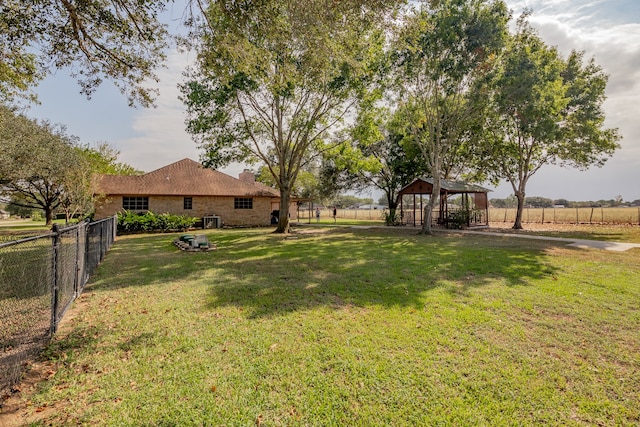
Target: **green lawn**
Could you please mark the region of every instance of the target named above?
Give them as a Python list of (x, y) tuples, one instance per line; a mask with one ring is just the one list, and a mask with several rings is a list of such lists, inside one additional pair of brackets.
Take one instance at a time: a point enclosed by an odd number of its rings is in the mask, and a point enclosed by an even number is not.
[(177, 235), (120, 236), (45, 354), (54, 364), (50, 378), (28, 397), (30, 414), (41, 419), (33, 425), (191, 426), (391, 426), (638, 425), (640, 421), (640, 266), (638, 249), (622, 253), (564, 248), (550, 242), (458, 235), (415, 236), (415, 231), (310, 227), (293, 238), (270, 234), (270, 230), (215, 230), (207, 233), (219, 250), (206, 253), (181, 253), (170, 243)]
[[(3, 243), (7, 241), (17, 240), (22, 238), (35, 236), (43, 234), (46, 234), (51, 231), (51, 226), (46, 225), (45, 221), (33, 221), (29, 219), (18, 220), (14, 219), (10, 219), (6, 220), (0, 220), (0, 243)], [(64, 226), (65, 222), (64, 220), (54, 220), (54, 223)]]

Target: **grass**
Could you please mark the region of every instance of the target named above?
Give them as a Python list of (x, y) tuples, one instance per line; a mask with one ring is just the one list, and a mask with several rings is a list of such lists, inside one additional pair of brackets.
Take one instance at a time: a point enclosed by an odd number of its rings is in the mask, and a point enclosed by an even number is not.
[(502, 223), (490, 223), (490, 230), (493, 231), (522, 234), (528, 234), (567, 238), (621, 242), (636, 243), (640, 243), (640, 226), (619, 224), (620, 225), (580, 224), (576, 225), (572, 224), (523, 224), (523, 230), (516, 231), (511, 229), (512, 223), (508, 224)]
[[(45, 234), (51, 231), (51, 227), (46, 225), (45, 221), (33, 221), (29, 219), (23, 220), (10, 219), (8, 220), (0, 220), (0, 243), (5, 243), (5, 242), (38, 235)], [(64, 225), (64, 220), (54, 220), (54, 223)]]
[(207, 235), (220, 249), (206, 253), (183, 253), (171, 245), (174, 235), (128, 236), (117, 241), (45, 354), (52, 366), (49, 379), (28, 396), (33, 425), (108, 425), (183, 426), (196, 425), (321, 426), (508, 425), (637, 425), (640, 421), (640, 404), (636, 396), (640, 386), (640, 300), (638, 250), (621, 253), (563, 248), (552, 243), (477, 236), (440, 235), (424, 237), (400, 230), (314, 228), (293, 238), (270, 234), (268, 230), (214, 230)]
[(384, 226), (385, 224), (382, 219), (352, 218), (347, 218), (337, 217), (334, 223), (333, 217), (321, 217), (319, 221), (315, 218), (310, 219), (306, 218), (301, 218), (297, 221), (302, 224), (317, 224), (329, 226), (329, 225), (334, 226), (334, 225), (341, 226)]

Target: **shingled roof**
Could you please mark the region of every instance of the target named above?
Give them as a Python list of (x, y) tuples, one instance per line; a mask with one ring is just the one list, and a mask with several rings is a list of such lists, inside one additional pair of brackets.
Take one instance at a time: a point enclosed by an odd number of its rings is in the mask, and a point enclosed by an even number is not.
[[(487, 193), (491, 190), (480, 186), (460, 181), (456, 181), (441, 179), (440, 181), (441, 189), (441, 193), (459, 194), (460, 193)], [(432, 190), (434, 179), (432, 178), (423, 178), (418, 178), (411, 183), (407, 185), (400, 190), (400, 194), (429, 194)], [(427, 185), (421, 185), (421, 183), (425, 183)]]
[(214, 170), (205, 168), (197, 162), (187, 158), (161, 168), (139, 176), (102, 175), (97, 182), (97, 194), (137, 196), (160, 195), (167, 196), (171, 195), (180, 196), (215, 196), (248, 197), (252, 196), (279, 197), (278, 191), (261, 183), (249, 183)]

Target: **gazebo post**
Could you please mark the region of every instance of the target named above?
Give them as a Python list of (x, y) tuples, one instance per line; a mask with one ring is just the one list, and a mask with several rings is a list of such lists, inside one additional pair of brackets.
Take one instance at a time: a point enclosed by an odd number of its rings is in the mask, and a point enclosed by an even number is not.
[[(440, 210), (438, 217), (439, 222), (446, 224), (449, 216), (448, 205), (448, 196), (460, 194), (462, 198), (461, 203), (462, 208), (467, 209), (484, 209), (484, 224), (488, 226), (488, 198), (487, 194), (489, 190), (479, 186), (462, 182), (441, 180), (442, 187), (439, 196), (441, 200), (439, 204)], [(430, 198), (429, 188), (433, 189), (433, 185), (430, 178), (417, 178), (411, 183), (407, 185), (400, 190), (400, 197), (404, 197), (404, 195), (413, 195), (413, 225), (415, 226), (417, 222), (416, 214), (417, 204), (417, 195), (419, 195), (420, 203), (420, 224), (422, 225), (425, 219), (424, 214), (424, 200), (423, 195), (428, 194)], [(480, 224), (477, 217), (468, 220), (467, 226)], [(473, 201), (469, 199), (473, 193)], [(401, 206), (403, 206), (402, 202), (401, 198)]]
[(447, 190), (444, 190), (441, 194), (439, 220), (440, 223), (443, 224), (448, 228), (448, 226), (446, 218), (448, 218), (448, 194)]
[(416, 218), (417, 220), (416, 211), (416, 196), (414, 193), (413, 198), (413, 225), (415, 228), (416, 224)]

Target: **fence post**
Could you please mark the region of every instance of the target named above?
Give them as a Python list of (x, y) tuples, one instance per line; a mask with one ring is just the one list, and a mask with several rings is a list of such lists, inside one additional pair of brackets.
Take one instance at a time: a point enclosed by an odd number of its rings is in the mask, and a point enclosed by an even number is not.
[(76, 247), (75, 266), (76, 272), (74, 280), (74, 299), (79, 296), (80, 282), (79, 275), (80, 277), (80, 232), (81, 224), (78, 224), (76, 231)]
[(61, 239), (58, 224), (53, 224), (52, 229), (53, 234), (52, 237), (52, 272), (51, 295), (51, 315), (50, 334), (51, 336), (56, 332), (58, 323), (57, 314), (59, 298), (59, 285), (58, 276), (59, 254), (60, 243)]
[(100, 226), (100, 242), (99, 247), (100, 251), (99, 258), (99, 262), (101, 262), (103, 260), (104, 256), (103, 247), (104, 249), (104, 223), (101, 223)]
[(83, 289), (88, 279), (88, 268), (90, 260), (90, 253), (91, 245), (90, 238), (91, 224), (92, 223), (88, 222), (85, 228), (85, 244), (84, 265), (82, 283)]
[(88, 251), (89, 247), (88, 244), (89, 220), (87, 220), (82, 223), (82, 227), (78, 229), (79, 233), (78, 238), (79, 253), (78, 254), (78, 261), (79, 265), (78, 270), (78, 296), (82, 293), (86, 280), (86, 275), (88, 255)]

